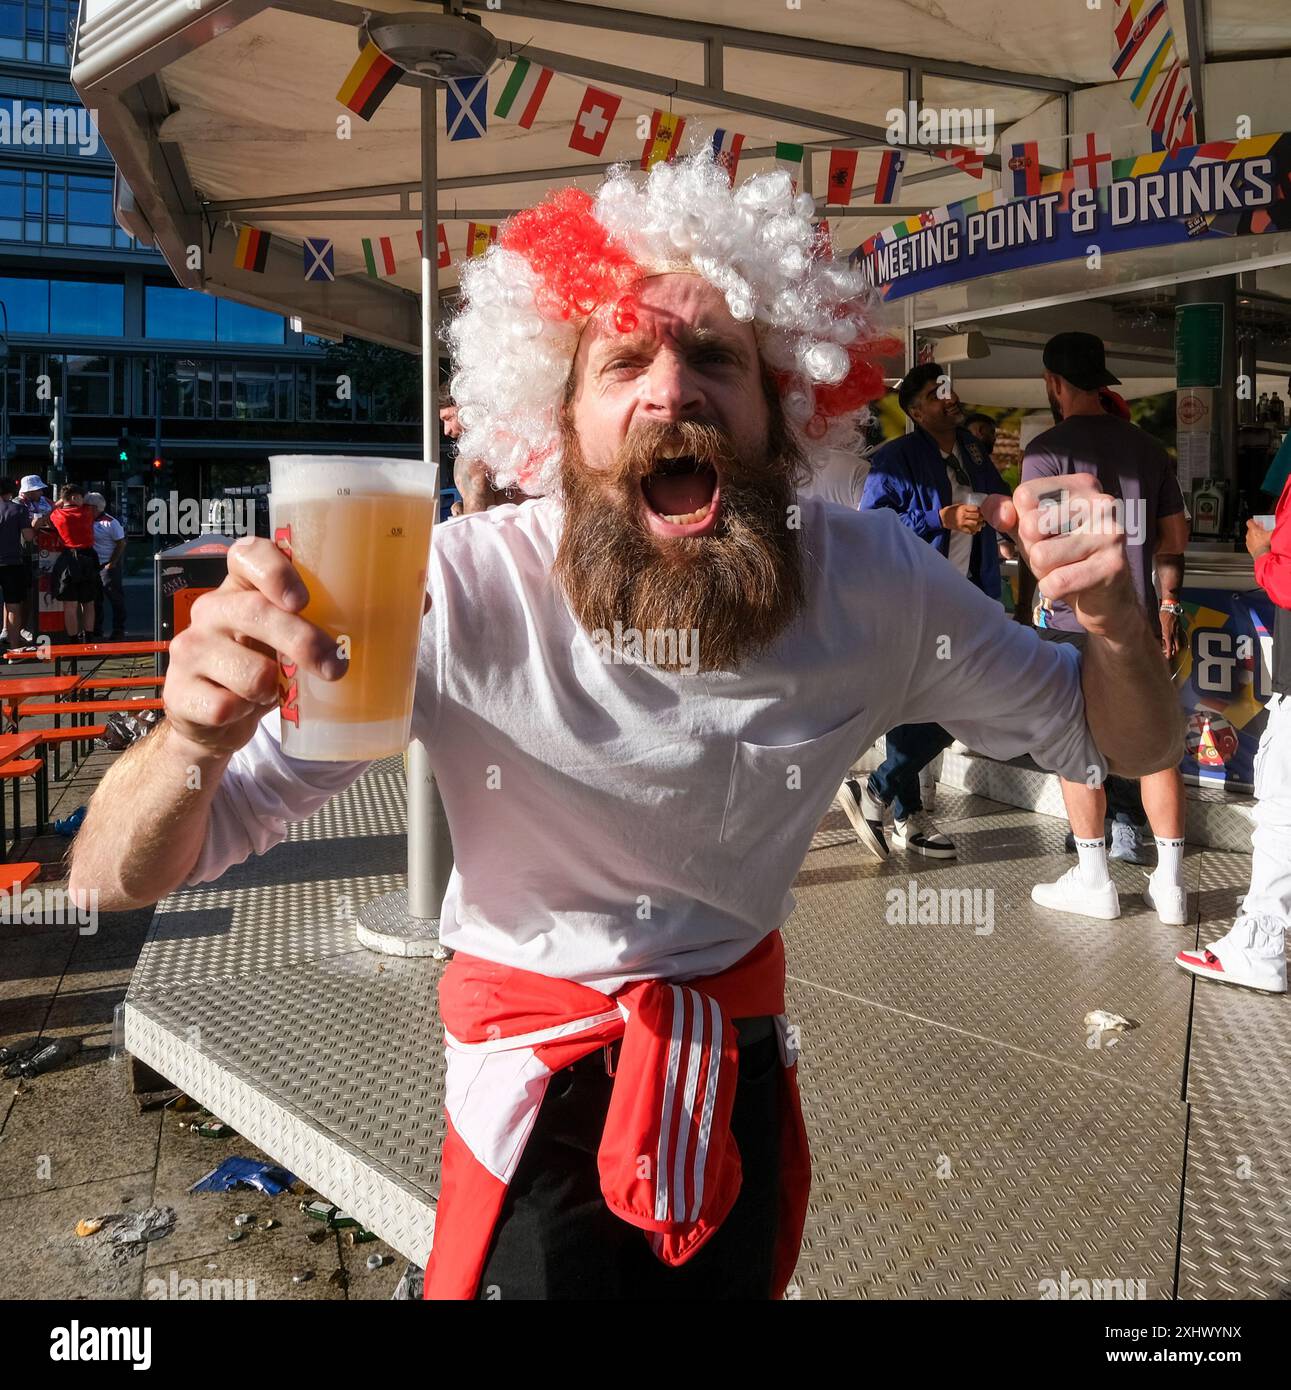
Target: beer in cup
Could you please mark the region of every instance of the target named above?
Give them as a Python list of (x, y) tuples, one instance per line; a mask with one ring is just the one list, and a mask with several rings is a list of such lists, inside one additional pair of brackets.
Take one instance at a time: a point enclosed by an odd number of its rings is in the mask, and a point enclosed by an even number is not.
[(279, 657), (279, 696), (283, 749), (289, 756), (313, 761), (366, 761), (401, 752), (408, 745), (431, 532), (438, 504), (438, 470), (419, 460), (353, 457), (291, 455), (271, 457), (270, 513), (274, 541), (291, 560), (310, 594), (302, 615), (336, 639), (340, 656), (348, 657), (349, 670), (333, 682)]

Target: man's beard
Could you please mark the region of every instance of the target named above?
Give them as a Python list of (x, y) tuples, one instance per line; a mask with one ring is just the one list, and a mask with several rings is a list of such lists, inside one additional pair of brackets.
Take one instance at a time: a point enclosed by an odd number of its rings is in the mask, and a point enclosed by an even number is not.
[[(633, 631), (652, 644), (651, 664), (667, 669), (734, 670), (771, 645), (802, 608), (805, 591), (800, 532), (790, 521), (796, 486), (805, 471), (801, 456), (788, 438), (776, 399), (765, 451), (754, 457), (739, 456), (725, 430), (699, 420), (632, 428), (609, 470), (595, 471), (584, 465), (577, 435), (566, 420), (562, 472), (565, 515), (554, 571), (580, 624), (591, 634)], [(715, 531), (705, 536), (658, 537), (647, 526), (642, 481), (661, 461), (660, 449), (678, 444), (701, 466), (715, 467), (720, 483), (720, 511)], [(686, 662), (680, 655), (697, 641), (698, 654)], [(673, 634), (671, 643), (649, 636)]]
[(1057, 397), (1052, 391), (1047, 391), (1048, 400), (1055, 423), (1061, 423), (1064, 418), (1061, 405)]

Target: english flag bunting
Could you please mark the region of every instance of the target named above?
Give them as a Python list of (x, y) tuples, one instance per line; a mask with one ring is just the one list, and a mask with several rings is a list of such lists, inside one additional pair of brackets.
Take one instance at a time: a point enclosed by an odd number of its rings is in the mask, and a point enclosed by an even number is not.
[[(452, 262), (444, 226), (441, 222), (437, 227), (438, 254), (437, 261), (437, 269), (443, 269), (448, 268)], [(422, 229), (417, 228), (417, 240), (419, 257), (424, 254), (424, 247)]]
[(734, 186), (738, 164), (744, 138), (743, 135), (719, 128), (713, 133), (712, 146), (717, 163), (726, 168), (729, 174), (731, 185)]
[(467, 253), (468, 257), (482, 256), (497, 239), (498, 228), (496, 224), (478, 224), (471, 221), (468, 225), (467, 242)]
[(405, 70), (390, 59), (371, 41), (367, 41), (337, 94), (337, 100), (366, 121), (370, 119), (389, 93), (405, 74)]
[(306, 237), (303, 242), (304, 279), (308, 281), (334, 281), (334, 244), (331, 238), (324, 237), (312, 238)]
[(672, 160), (676, 154), (686, 120), (681, 116), (656, 110), (653, 114), (650, 132), (645, 142), (640, 168), (648, 171), (657, 163)]
[(257, 273), (264, 273), (271, 236), (267, 233), (248, 225), (241, 228), (235, 252), (234, 263), (237, 268)]
[(389, 278), (395, 273), (396, 265), (391, 240), (387, 235), (376, 238), (362, 238), (361, 243), (366, 269), (369, 276), (380, 279)]
[[(1084, 138), (1083, 152), (1072, 159), (1073, 187), (1077, 189), (1096, 189), (1111, 178), (1112, 157), (1109, 149), (1102, 144), (1095, 133), (1087, 133)], [(1080, 148), (1080, 141), (1074, 141), (1073, 150)], [(1103, 175), (1100, 180), (1100, 167)]]
[(494, 112), (498, 118), (509, 118), (514, 110), (516, 123), (529, 130), (532, 126), (554, 73), (552, 69), (540, 66), (522, 58), (517, 58), (509, 79)]
[(805, 149), (802, 145), (783, 142), (777, 142), (775, 149), (776, 164), (790, 174), (794, 194), (798, 189)]
[(826, 203), (845, 206), (851, 203), (858, 155), (858, 151), (854, 150), (837, 149), (831, 152)]
[(569, 141), (570, 148), (597, 157), (603, 152), (609, 132), (621, 102), (620, 97), (589, 86), (585, 91), (583, 99), (574, 121)]
[(445, 110), (447, 134), (450, 141), (479, 138), (485, 135), (487, 128), (487, 75), (476, 79), (446, 79), (446, 99)]
[(1042, 178), (1038, 153), (1038, 141), (1011, 144), (1009, 156), (1005, 165), (1005, 171), (1008, 176), (1005, 186), (1009, 197), (1015, 199), (1040, 195)]
[(895, 202), (899, 192), (905, 160), (905, 154), (895, 149), (887, 149), (881, 157), (874, 195), (874, 204), (890, 204)]

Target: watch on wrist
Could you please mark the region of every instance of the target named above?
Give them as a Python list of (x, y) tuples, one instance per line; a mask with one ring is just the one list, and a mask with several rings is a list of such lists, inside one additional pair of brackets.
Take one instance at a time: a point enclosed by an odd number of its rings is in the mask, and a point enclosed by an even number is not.
[(1182, 603), (1171, 601), (1165, 601), (1160, 604), (1160, 611), (1171, 613), (1182, 618), (1184, 610)]

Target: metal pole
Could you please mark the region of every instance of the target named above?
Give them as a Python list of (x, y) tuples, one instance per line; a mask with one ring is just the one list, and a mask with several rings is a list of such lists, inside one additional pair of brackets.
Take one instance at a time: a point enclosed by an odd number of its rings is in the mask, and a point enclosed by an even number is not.
[[(423, 920), (438, 919), (453, 860), (451, 840), (442, 802), (433, 779), (427, 751), (417, 740), (408, 749), (408, 906), (410, 917)], [(423, 460), (428, 469), (438, 469), (438, 357), (435, 345), (435, 323), (438, 289), (437, 206), (435, 185), (437, 169), (436, 85), (428, 79), (421, 84), (421, 178), (422, 234), (421, 284)]]
[(0, 299), (0, 314), (3, 314), (3, 352), (0, 356), (0, 472), (8, 473), (9, 416), (8, 409), (8, 361), (10, 352), (7, 307)]

